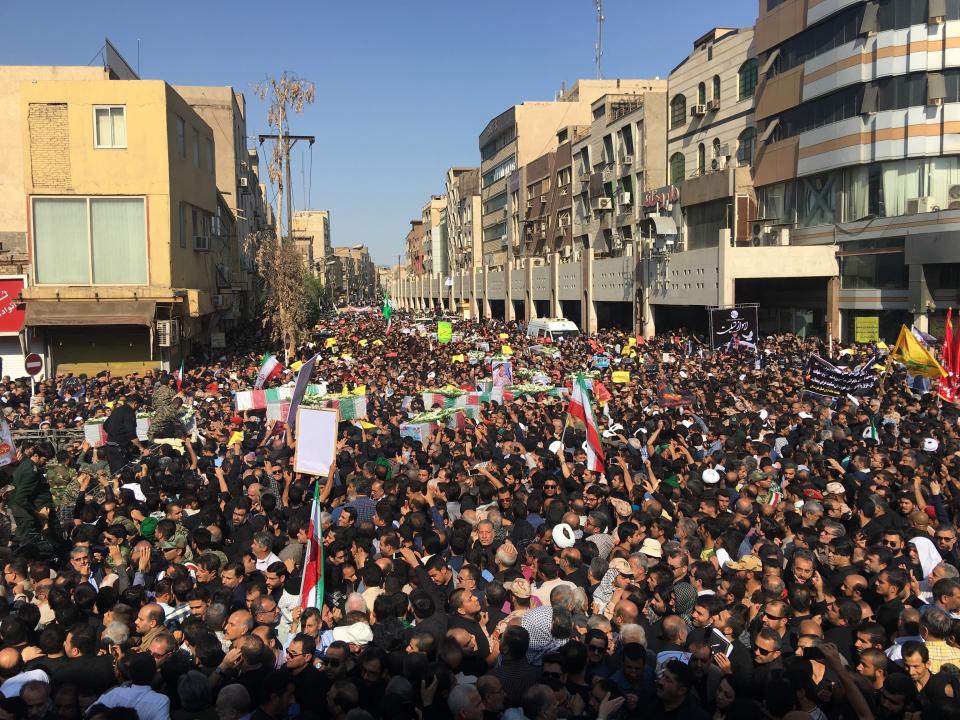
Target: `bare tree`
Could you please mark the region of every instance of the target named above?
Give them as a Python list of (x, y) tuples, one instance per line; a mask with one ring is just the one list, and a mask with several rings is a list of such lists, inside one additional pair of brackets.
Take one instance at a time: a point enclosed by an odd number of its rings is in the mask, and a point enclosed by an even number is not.
[[(304, 332), (306, 319), (304, 286), (305, 270), (302, 256), (296, 249), (289, 231), (286, 240), (282, 239), (284, 192), (291, 193), (293, 188), (284, 187), (285, 166), (289, 161), (289, 117), (291, 113), (302, 113), (305, 106), (315, 101), (315, 84), (285, 71), (279, 78), (269, 77), (254, 88), (261, 100), (269, 100), (267, 119), (269, 127), (275, 128), (280, 140), (274, 144), (268, 167), (269, 178), (278, 188), (276, 233), (269, 231), (249, 235), (248, 250), (254, 255), (263, 293), (263, 324), (271, 330), (272, 337), (283, 344), (287, 353), (291, 355)], [(292, 217), (288, 217), (287, 224), (292, 231)]]

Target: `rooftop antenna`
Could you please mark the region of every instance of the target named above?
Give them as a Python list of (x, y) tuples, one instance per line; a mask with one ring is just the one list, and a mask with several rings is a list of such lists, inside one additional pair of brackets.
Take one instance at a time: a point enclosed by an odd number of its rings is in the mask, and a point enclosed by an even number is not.
[(603, 24), (605, 19), (602, 11), (603, 0), (594, 0), (596, 9), (597, 27), (597, 42), (595, 46), (595, 61), (596, 65), (597, 79), (602, 79), (603, 34)]

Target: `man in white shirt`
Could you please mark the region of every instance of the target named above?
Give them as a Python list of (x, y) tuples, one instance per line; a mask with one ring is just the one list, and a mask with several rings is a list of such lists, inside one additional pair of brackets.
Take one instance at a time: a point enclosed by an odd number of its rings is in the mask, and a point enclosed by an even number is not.
[(256, 533), (253, 538), (251, 545), (251, 550), (256, 558), (256, 569), (262, 573), (265, 573), (268, 567), (275, 562), (281, 562), (278, 556), (272, 552), (272, 536), (267, 533)]
[(125, 656), (120, 662), (121, 672), (129, 678), (129, 683), (113, 688), (102, 695), (96, 700), (95, 704), (101, 704), (111, 708), (116, 707), (134, 708), (141, 720), (170, 720), (170, 701), (166, 696), (153, 691), (150, 686), (157, 669), (155, 661), (149, 653), (135, 653)]

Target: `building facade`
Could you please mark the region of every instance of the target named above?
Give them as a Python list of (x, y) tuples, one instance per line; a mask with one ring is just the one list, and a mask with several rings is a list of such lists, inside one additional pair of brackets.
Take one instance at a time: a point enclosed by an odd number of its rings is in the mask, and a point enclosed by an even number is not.
[(367, 305), (379, 303), (383, 295), (378, 292), (378, 274), (367, 248), (364, 244), (350, 247), (333, 247), (331, 257), (327, 262), (327, 272), (328, 286), (335, 303), (340, 306), (347, 305)]
[[(480, 168), (455, 168), (448, 169), (446, 177), (446, 216), (448, 247), (449, 273), (460, 278), (462, 287), (467, 276), (472, 278), (474, 269), (481, 266), (482, 258), (482, 229), (481, 225), (482, 205), (480, 194)], [(451, 301), (465, 317), (476, 317), (478, 309), (470, 304), (469, 293), (461, 293), (456, 299)]]
[[(20, 219), (30, 258), (31, 285), (24, 291), (28, 343), (43, 350), (48, 372), (128, 371), (173, 366), (194, 348), (208, 345), (218, 326), (214, 321), (218, 280), (211, 239), (218, 231), (218, 213), (224, 211), (217, 188), (214, 131), (172, 87), (161, 81), (82, 78), (83, 74), (52, 72), (44, 79), (23, 79), (18, 87), (18, 159), (23, 177), (18, 200), (27, 211)], [(21, 69), (2, 68), (0, 76), (23, 73)]]
[(306, 210), (293, 212), (292, 235), (305, 246), (309, 244), (309, 251), (306, 247), (302, 250), (307, 256), (306, 262), (309, 271), (319, 277), (322, 284), (326, 285), (326, 263), (332, 256), (332, 248), (330, 228), (330, 212), (326, 210)]
[(960, 31), (960, 7), (950, 2), (825, 2), (814, 4), (791, 0), (761, 3), (754, 37), (761, 69), (755, 113), (760, 127), (755, 173), (763, 224), (789, 235), (791, 244), (830, 246), (838, 258), (838, 280), (832, 284), (828, 318), (832, 333), (846, 340), (869, 337), (876, 327), (882, 337), (893, 337), (902, 322), (941, 333), (945, 310), (960, 297), (960, 244), (953, 242), (960, 227), (960, 141), (956, 132), (960, 115), (960, 58), (953, 44)]

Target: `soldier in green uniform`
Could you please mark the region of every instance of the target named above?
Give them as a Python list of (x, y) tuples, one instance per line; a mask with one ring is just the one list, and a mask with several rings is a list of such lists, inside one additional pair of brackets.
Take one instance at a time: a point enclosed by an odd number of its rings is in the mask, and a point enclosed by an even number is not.
[(181, 436), (181, 429), (180, 416), (184, 399), (178, 396), (173, 396), (170, 401), (156, 410), (152, 416), (149, 435), (151, 440), (158, 438), (173, 438)]
[(76, 482), (77, 472), (74, 468), (70, 467), (71, 457), (67, 451), (61, 450), (57, 452), (55, 460), (48, 463), (46, 467), (46, 477), (61, 526), (72, 524), (74, 504), (78, 495), (69, 493), (69, 488)]
[(48, 442), (40, 442), (27, 449), (27, 455), (13, 472), (13, 481), (14, 489), (8, 501), (10, 510), (16, 523), (15, 538), (21, 545), (38, 541), (41, 537), (41, 529), (44, 523), (48, 525), (51, 536), (56, 542), (61, 540), (60, 528), (49, 486), (43, 472), (47, 462), (55, 456), (54, 447)]
[(175, 380), (172, 376), (164, 373), (161, 377), (153, 393), (151, 400), (151, 407), (153, 411), (158, 411), (165, 406), (170, 404), (177, 392), (174, 386)]

